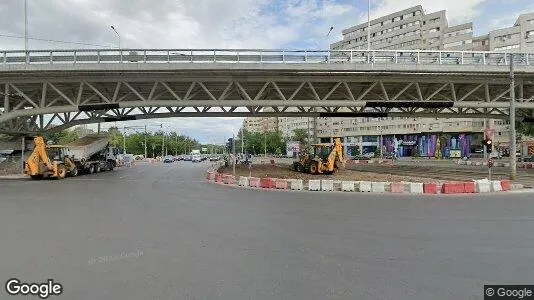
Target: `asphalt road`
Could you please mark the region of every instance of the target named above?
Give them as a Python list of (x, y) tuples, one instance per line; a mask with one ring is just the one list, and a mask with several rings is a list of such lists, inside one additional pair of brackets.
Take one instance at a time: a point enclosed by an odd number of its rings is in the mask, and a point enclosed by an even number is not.
[[(25, 282), (43, 282), (49, 277), (63, 285), (64, 294), (48, 299), (231, 299), (411, 299), (483, 299), (483, 284), (532, 284), (534, 253), (534, 194), (474, 195), (457, 197), (266, 191), (234, 188), (205, 182), (203, 169), (207, 164), (181, 163), (141, 165), (132, 168), (58, 181), (0, 181), (0, 279), (3, 283), (13, 276)], [(0, 299), (29, 299), (25, 297), (8, 296), (2, 286)]]

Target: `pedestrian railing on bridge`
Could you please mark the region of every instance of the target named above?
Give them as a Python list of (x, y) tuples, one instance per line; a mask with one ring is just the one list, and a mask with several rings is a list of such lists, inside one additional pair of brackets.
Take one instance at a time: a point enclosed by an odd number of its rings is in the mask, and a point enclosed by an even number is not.
[[(126, 63), (130, 64), (147, 63), (266, 63), (273, 64), (340, 63), (383, 64), (411, 65), (415, 64), (430, 65), (508, 65), (510, 61), (510, 53), (479, 51), (470, 52), (462, 51), (377, 50), (325, 50), (276, 50), (254, 49), (127, 49), (120, 50), (96, 49), (80, 49), (78, 50), (40, 50), (22, 51), (18, 50), (0, 51), (0, 65), (21, 64), (49, 64)], [(534, 66), (534, 54), (520, 53), (515, 53), (513, 57), (514, 63), (519, 66)]]

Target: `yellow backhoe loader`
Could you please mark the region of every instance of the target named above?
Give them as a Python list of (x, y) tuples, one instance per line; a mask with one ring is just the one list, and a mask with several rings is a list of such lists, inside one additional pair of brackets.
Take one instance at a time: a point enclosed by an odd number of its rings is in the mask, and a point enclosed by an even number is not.
[(304, 154), (299, 156), (299, 160), (293, 163), (293, 168), (299, 172), (315, 174), (333, 174), (339, 167), (345, 167), (345, 162), (343, 156), (343, 150), (341, 140), (337, 137), (332, 144), (316, 144), (312, 145), (314, 148), (314, 154)]
[(46, 145), (43, 137), (39, 136), (34, 138), (35, 148), (25, 162), (25, 174), (30, 176), (32, 179), (51, 178), (64, 179), (67, 175), (76, 176), (78, 171), (72, 159), (64, 154), (64, 146), (54, 145)]

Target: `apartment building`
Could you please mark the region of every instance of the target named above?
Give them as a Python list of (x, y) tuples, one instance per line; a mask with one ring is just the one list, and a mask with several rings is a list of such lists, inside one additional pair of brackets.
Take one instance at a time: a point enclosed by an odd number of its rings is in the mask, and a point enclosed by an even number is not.
[(260, 117), (246, 117), (243, 122), (243, 126), (244, 130), (251, 133), (262, 132), (262, 118)]
[(247, 131), (253, 133), (273, 132), (279, 130), (278, 123), (278, 117), (246, 117), (243, 122), (243, 128)]
[[(494, 146), (499, 147), (507, 147), (509, 139), (509, 125), (507, 121), (497, 120), (455, 118), (449, 119), (417, 118), (321, 118), (317, 122), (317, 137), (322, 142), (331, 142), (333, 136), (342, 138), (346, 155), (354, 155), (371, 152), (394, 153), (398, 156), (426, 156), (463, 157), (481, 151), (484, 128), (494, 128)], [(421, 6), (416, 6), (370, 21), (371, 49), (382, 50), (413, 49), (463, 51), (485, 51), (534, 52), (534, 13), (522, 14), (512, 27), (495, 30), (485, 35), (473, 37), (473, 23), (466, 23), (449, 26), (445, 11), (426, 13)], [(331, 45), (331, 50), (367, 49), (367, 37), (368, 23), (362, 23), (342, 31), (343, 39)]]

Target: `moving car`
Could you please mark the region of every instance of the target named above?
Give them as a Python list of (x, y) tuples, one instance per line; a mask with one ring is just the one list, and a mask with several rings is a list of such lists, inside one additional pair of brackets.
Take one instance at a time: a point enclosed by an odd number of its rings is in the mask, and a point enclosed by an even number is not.
[(174, 157), (170, 155), (166, 155), (168, 156), (165, 156), (163, 162), (166, 163), (170, 163), (174, 162)]

